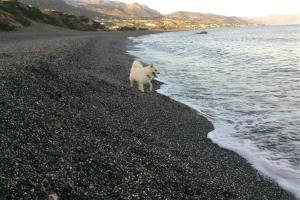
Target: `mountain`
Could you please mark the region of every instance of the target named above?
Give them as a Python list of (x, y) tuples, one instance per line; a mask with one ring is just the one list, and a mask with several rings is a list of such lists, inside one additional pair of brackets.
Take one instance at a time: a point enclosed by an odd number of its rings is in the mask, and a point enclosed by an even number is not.
[(104, 28), (101, 24), (90, 19), (84, 16), (77, 16), (64, 13), (56, 11), (48, 10), (41, 10), (37, 8), (20, 3), (14, 0), (7, 1), (0, 1), (0, 30), (8, 31), (12, 31), (17, 30), (30, 26), (34, 23), (47, 24), (67, 28), (78, 30), (87, 31), (96, 31), (97, 29)]
[(120, 19), (138, 19), (157, 20), (161, 19), (165, 17), (177, 20), (185, 20), (200, 23), (206, 23), (229, 24), (246, 24), (249, 22), (245, 19), (234, 17), (224, 16), (212, 14), (207, 14), (181, 11), (172, 13), (168, 15), (164, 16), (159, 12), (148, 7), (137, 3), (127, 4), (123, 2), (119, 1), (107, 0), (20, 0), (20, 2), (37, 7), (43, 9), (53, 9), (64, 12), (69, 13), (76, 15), (83, 15), (87, 16), (91, 18), (108, 18), (112, 17)]
[(211, 14), (200, 13), (183, 11), (178, 11), (180, 12), (176, 12), (166, 15), (166, 17), (179, 20), (187, 20), (199, 23), (208, 23), (227, 24), (248, 24), (249, 22), (248, 20), (232, 16), (226, 16)]
[(86, 16), (92, 18), (97, 18), (95, 17), (104, 18), (108, 18), (109, 16), (104, 15), (100, 13), (91, 11), (84, 8), (81, 8), (73, 6), (68, 4), (63, 0), (19, 0), (21, 3), (42, 9), (53, 9), (58, 11), (67, 13), (79, 16)]
[(119, 1), (101, 0), (65, 0), (68, 4), (82, 8), (88, 9), (89, 10), (107, 15), (111, 15), (117, 18), (128, 19), (159, 19), (163, 17), (162, 14), (157, 11), (147, 7), (147, 6), (136, 3), (128, 4)]
[(273, 15), (265, 17), (259, 18), (254, 18), (252, 19), (253, 21), (261, 23), (267, 25), (285, 25), (300, 24), (300, 12), (299, 14), (289, 15)]
[(63, 0), (67, 3), (74, 6), (81, 6), (94, 4), (95, 5), (101, 5), (109, 7), (125, 7), (127, 4), (120, 1), (103, 0)]

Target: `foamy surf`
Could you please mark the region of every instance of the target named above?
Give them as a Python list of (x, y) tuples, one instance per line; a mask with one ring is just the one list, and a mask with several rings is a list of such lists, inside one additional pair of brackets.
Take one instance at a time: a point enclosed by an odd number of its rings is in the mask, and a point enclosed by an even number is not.
[(235, 29), (211, 30), (208, 35), (201, 37), (192, 31), (188, 32), (167, 33), (151, 35), (131, 39), (135, 42), (135, 48), (129, 53), (149, 63), (156, 63), (161, 73), (159, 80), (165, 83), (157, 92), (168, 96), (193, 108), (213, 122), (215, 130), (207, 135), (213, 142), (224, 148), (232, 150), (248, 160), (251, 165), (264, 175), (300, 199), (300, 115), (299, 111), (300, 99), (299, 93), (300, 69), (298, 49), (300, 49), (300, 40), (298, 36), (300, 32), (300, 26), (289, 26), (285, 27), (268, 27), (252, 29)]
[(299, 170), (294, 170), (291, 165), (287, 165), (281, 162), (275, 162), (266, 158), (268, 157), (272, 157), (271, 153), (266, 151), (262, 152), (249, 140), (237, 140), (236, 138), (230, 137), (221, 134), (219, 132), (230, 131), (230, 128), (222, 127), (223, 126), (218, 124), (214, 123), (215, 130), (208, 134), (208, 138), (221, 147), (227, 149), (231, 150), (237, 153), (241, 156), (245, 158), (248, 162), (262, 174), (270, 178), (274, 181), (280, 186), (286, 190), (294, 194), (296, 198), (300, 199), (300, 192), (299, 188), (300, 184), (300, 174)]

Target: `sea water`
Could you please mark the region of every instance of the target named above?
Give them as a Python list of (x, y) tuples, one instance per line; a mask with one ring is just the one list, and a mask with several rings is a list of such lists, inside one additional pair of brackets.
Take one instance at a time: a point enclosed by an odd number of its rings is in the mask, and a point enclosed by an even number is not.
[(195, 34), (201, 31), (170, 32), (131, 38), (133, 45), (128, 53), (147, 63), (154, 63), (161, 73), (158, 79), (164, 83), (158, 92), (190, 106), (206, 117), (214, 124), (215, 130), (208, 134), (208, 138), (222, 147), (235, 151), (249, 161), (254, 167), (300, 199), (300, 53), (300, 26), (295, 25), (291, 26), (282, 26), (247, 28), (221, 29), (208, 30), (209, 34)]

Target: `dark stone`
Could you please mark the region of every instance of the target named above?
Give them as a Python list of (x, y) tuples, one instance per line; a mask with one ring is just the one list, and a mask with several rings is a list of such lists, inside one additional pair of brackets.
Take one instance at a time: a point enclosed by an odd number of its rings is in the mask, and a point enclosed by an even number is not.
[(206, 31), (202, 31), (200, 32), (196, 34), (208, 34), (208, 32)]

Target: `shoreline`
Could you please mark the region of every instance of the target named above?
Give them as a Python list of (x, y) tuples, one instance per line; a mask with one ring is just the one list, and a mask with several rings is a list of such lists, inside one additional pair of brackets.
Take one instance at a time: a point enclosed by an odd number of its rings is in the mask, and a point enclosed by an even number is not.
[(1, 40), (0, 69), (1, 73), (0, 86), (1, 95), (0, 104), (0, 128), (1, 149), (0, 160), (0, 195), (5, 198), (44, 198), (53, 192), (63, 199), (106, 199), (131, 199), (163, 199), (167, 198), (178, 199), (261, 199), (295, 199), (292, 195), (286, 192), (274, 183), (267, 180), (251, 167), (247, 161), (231, 151), (223, 149), (209, 140), (206, 134), (214, 128), (210, 122), (189, 107), (157, 93), (141, 93), (129, 87), (128, 74), (133, 58), (127, 52), (128, 37), (138, 36), (149, 32), (80, 33), (76, 32), (60, 33), (53, 32), (45, 35), (37, 33), (32, 37), (25, 32), (26, 38), (21, 34), (1, 34), (5, 39)]
[[(193, 88), (193, 84), (188, 86), (184, 83), (178, 84), (172, 81), (176, 79), (170, 79), (171, 76), (178, 73), (171, 67), (169, 75), (168, 67), (164, 66), (161, 66), (164, 72), (163, 76), (159, 77), (159, 80), (166, 83), (170, 82), (170, 84), (163, 85), (158, 91), (158, 93), (165, 95), (198, 111), (200, 115), (204, 116), (211, 121), (214, 127), (214, 130), (208, 133), (208, 138), (220, 147), (234, 152), (241, 156), (263, 176), (265, 176), (273, 182), (285, 190), (294, 195), (296, 199), (300, 198), (299, 193), (299, 181), (297, 169), (294, 169), (292, 164), (288, 162), (287, 166), (283, 167), (285, 163), (283, 162), (271, 162), (273, 161), (272, 157), (266, 158), (266, 152), (258, 148), (253, 144), (246, 142), (235, 140), (237, 139), (229, 135), (235, 131), (230, 129), (230, 125), (226, 126), (217, 119), (225, 115), (216, 115), (212, 117), (202, 112), (202, 107), (194, 100), (200, 98), (196, 94), (194, 98), (190, 99), (189, 96), (195, 94), (195, 92), (192, 93), (182, 90), (183, 86), (189, 87), (190, 86)], [(141, 43), (141, 46), (137, 44), (136, 47), (140, 47), (142, 49), (130, 49), (129, 52), (133, 55), (144, 58), (148, 61), (156, 63), (167, 63), (168, 60), (172, 62), (166, 66), (177, 65), (172, 60), (158, 56), (161, 49), (158, 49), (158, 46), (164, 48), (167, 43), (163, 40), (165, 37), (169, 44), (174, 44), (175, 40), (170, 39), (174, 36), (177, 40), (179, 35), (173, 34), (161, 35), (146, 37), (141, 37), (145, 39), (132, 39), (134, 43)], [(149, 42), (150, 38), (154, 38), (153, 40), (158, 41), (158, 45), (152, 46)], [(169, 51), (163, 53), (173, 52), (172, 45), (166, 47)], [(206, 108), (205, 103), (201, 105), (208, 110), (211, 109), (214, 111), (213, 107)], [(233, 116), (227, 114), (226, 119), (233, 119), (234, 115)], [(219, 105), (223, 102), (218, 100), (215, 104)], [(185, 34), (185, 37), (193, 33), (191, 32)], [(206, 83), (205, 89), (210, 90)], [(188, 70), (188, 72), (183, 74), (189, 74), (192, 72)], [(179, 78), (182, 82), (182, 76), (179, 75)], [(181, 64), (184, 59), (179, 59)], [(186, 45), (184, 49), (189, 49)], [(208, 79), (209, 82), (214, 80)], [(166, 44), (162, 46), (160, 43)], [(240, 121), (236, 117), (236, 121)], [(180, 46), (184, 45), (181, 42)], [(151, 53), (154, 56), (151, 58)], [(263, 28), (258, 30), (264, 30)], [(185, 53), (184, 56), (188, 56)], [(210, 98), (207, 95), (206, 98)], [(283, 154), (278, 154), (278, 156)], [(200, 67), (201, 65), (196, 66)], [(200, 84), (202, 83), (196, 82)], [(217, 96), (221, 98), (223, 97)], [(273, 145), (277, 145), (273, 143)], [(291, 152), (293, 152), (291, 148)]]
[[(231, 151), (237, 154), (241, 157), (263, 176), (264, 176), (272, 182), (279, 185), (283, 189), (288, 192), (296, 196), (296, 200), (298, 192), (297, 187), (296, 188), (297, 183), (291, 184), (292, 183), (286, 184), (287, 180), (285, 179), (284, 175), (280, 176), (273, 171), (272, 168), (273, 166), (268, 163), (265, 159), (261, 157), (257, 157), (253, 156), (254, 151), (252, 153), (243, 149), (237, 145), (233, 147), (225, 143), (225, 144), (217, 140), (213, 134), (217, 131), (223, 131), (217, 125), (215, 120), (209, 116), (199, 110), (192, 104), (183, 100), (179, 100), (171, 97), (172, 95), (165, 90), (159, 87), (156, 92), (164, 96), (166, 96), (172, 99), (189, 107), (194, 110), (200, 115), (206, 118), (212, 124), (214, 128), (207, 135), (211, 142), (217, 145), (221, 148)], [(289, 174), (291, 177), (293, 172), (288, 170), (286, 171), (281, 171), (285, 174)], [(130, 39), (132, 44), (136, 44), (135, 43), (139, 44), (139, 42)], [(167, 84), (163, 81), (159, 80), (161, 86), (162, 85)], [(131, 47), (133, 48), (137, 45), (133, 45)], [(129, 55), (134, 56), (134, 53)], [(132, 51), (135, 52), (135, 50)], [(279, 171), (281, 170), (276, 170)]]

